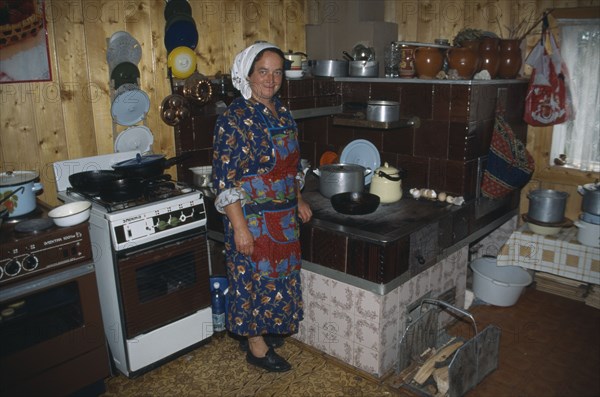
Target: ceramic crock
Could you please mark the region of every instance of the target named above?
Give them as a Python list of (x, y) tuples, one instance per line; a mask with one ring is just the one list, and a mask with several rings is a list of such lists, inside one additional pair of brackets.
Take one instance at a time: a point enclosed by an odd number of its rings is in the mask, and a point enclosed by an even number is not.
[(504, 79), (513, 79), (517, 77), (522, 64), (522, 55), (520, 47), (520, 41), (517, 39), (500, 39), (499, 56), (499, 62), (498, 77)]
[(487, 37), (482, 39), (479, 48), (479, 54), (481, 62), (480, 70), (487, 70), (493, 80), (497, 76), (498, 72), (499, 64), (499, 38), (491, 37)]
[(383, 166), (376, 169), (371, 180), (370, 193), (379, 196), (381, 203), (392, 203), (401, 199), (402, 195), (401, 177), (400, 172), (397, 168), (389, 166), (386, 161)]
[(8, 171), (0, 174), (0, 199), (12, 195), (12, 196), (2, 204), (8, 209), (8, 217), (12, 218), (24, 215), (33, 211), (36, 207), (36, 193), (43, 189), (43, 185), (37, 181), (39, 177), (39, 173), (34, 171)]
[(428, 47), (417, 47), (414, 52), (415, 70), (419, 79), (434, 79), (443, 67), (443, 56), (438, 48)]
[(463, 47), (454, 47), (449, 49), (447, 53), (448, 64), (450, 68), (456, 70), (460, 79), (471, 79), (476, 72), (479, 66), (479, 56), (476, 52), (469, 48)]

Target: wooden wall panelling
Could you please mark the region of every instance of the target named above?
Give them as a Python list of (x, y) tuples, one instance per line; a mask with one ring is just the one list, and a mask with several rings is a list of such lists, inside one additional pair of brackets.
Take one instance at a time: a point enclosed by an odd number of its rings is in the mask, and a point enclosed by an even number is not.
[(200, 73), (207, 75), (213, 75), (220, 71), (227, 74), (230, 73), (231, 62), (229, 54), (224, 50), (223, 43), (224, 36), (229, 34), (232, 27), (222, 21), (220, 12), (228, 3), (227, 1), (219, 2), (210, 2), (192, 1), (192, 15), (196, 23), (199, 35), (199, 41), (195, 51), (198, 57), (197, 62), (197, 67)]
[(93, 113), (94, 140), (97, 152), (86, 154), (89, 156), (97, 154), (104, 154), (113, 152), (114, 148), (113, 128), (111, 112), (110, 72), (107, 60), (107, 41), (116, 31), (126, 31), (125, 16), (125, 11), (122, 6), (122, 2), (117, 2), (113, 0), (104, 0), (100, 1), (86, 1), (83, 5), (83, 25), (85, 32), (85, 42), (87, 50), (89, 86), (90, 92), (89, 100)]
[[(162, 121), (159, 111), (162, 100), (171, 92), (170, 83), (167, 77), (167, 51), (164, 44), (164, 34), (165, 24), (163, 4), (154, 0), (137, 1), (135, 9), (125, 15), (127, 31), (140, 43), (142, 50), (142, 57), (138, 66), (140, 70), (140, 87), (150, 98), (150, 108), (145, 123), (154, 135), (153, 152), (170, 157), (175, 156), (175, 149), (173, 129)], [(175, 176), (175, 168), (171, 168), (166, 171)]]
[[(169, 157), (174, 156), (176, 152), (175, 147), (174, 128), (164, 123), (160, 116), (160, 106), (163, 100), (172, 92), (170, 81), (168, 77), (167, 52), (164, 42), (164, 35), (166, 23), (163, 4), (157, 6), (155, 0), (145, 0), (145, 12), (149, 15), (150, 35), (145, 34), (144, 39), (148, 45), (147, 52), (148, 59), (143, 53), (143, 67), (144, 86), (151, 98), (151, 104), (148, 122), (155, 139), (153, 147), (153, 152), (165, 154)], [(172, 167), (168, 171), (174, 178), (176, 174), (176, 167)], [(143, 31), (143, 24), (140, 24), (141, 32)], [(197, 29), (200, 29), (198, 22), (196, 22)]]
[(2, 98), (2, 112), (0, 112), (0, 120), (2, 128), (0, 128), (0, 139), (4, 161), (2, 165), (2, 171), (25, 170), (39, 170), (40, 148), (36, 143), (38, 142), (35, 127), (35, 111), (41, 101), (39, 83), (17, 83), (2, 85), (0, 87)]
[(418, 1), (413, 1), (405, 2), (387, 1), (385, 4), (385, 22), (397, 23), (398, 27), (398, 40), (405, 41), (416, 41), (417, 35), (418, 17), (417, 19), (418, 9)]
[(286, 46), (281, 49), (285, 51), (291, 49), (294, 51), (300, 51), (306, 53), (305, 20), (306, 20), (305, 1), (301, 0), (286, 0), (285, 3), (284, 14)]
[(88, 50), (86, 46), (84, 23), (83, 7), (86, 3), (63, 2), (54, 0), (51, 5), (54, 9), (54, 33), (55, 49), (58, 63), (55, 78), (59, 81), (68, 153), (68, 158), (77, 158), (91, 156), (97, 154), (97, 150), (95, 142), (95, 132), (92, 127), (94, 123), (92, 103), (89, 99)]
[[(258, 40), (262, 40), (271, 41), (270, 28), (268, 12), (269, 8), (267, 4), (258, 2), (249, 7), (244, 8), (244, 13), (249, 14), (242, 19), (243, 33), (241, 47), (238, 51)], [(280, 44), (278, 39), (274, 44)], [(233, 61), (233, 57), (232, 57), (229, 64)]]

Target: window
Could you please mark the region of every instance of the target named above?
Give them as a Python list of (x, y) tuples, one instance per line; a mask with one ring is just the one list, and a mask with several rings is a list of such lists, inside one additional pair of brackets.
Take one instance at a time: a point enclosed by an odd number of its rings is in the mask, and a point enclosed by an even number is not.
[(561, 54), (569, 72), (570, 78), (570, 87), (576, 116), (573, 120), (554, 126), (550, 160), (557, 158), (562, 154), (566, 155), (566, 166), (586, 171), (600, 171), (600, 113), (597, 108), (600, 101), (600, 19), (559, 19)]

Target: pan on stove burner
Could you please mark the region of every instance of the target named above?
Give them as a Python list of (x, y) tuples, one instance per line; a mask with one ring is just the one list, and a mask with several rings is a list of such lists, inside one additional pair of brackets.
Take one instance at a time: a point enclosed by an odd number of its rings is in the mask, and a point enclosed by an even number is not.
[(105, 191), (113, 187), (113, 183), (118, 180), (123, 179), (123, 175), (117, 171), (111, 170), (94, 170), (92, 171), (88, 171), (76, 173), (69, 176), (69, 181), (72, 187), (81, 192), (88, 195), (95, 196), (99, 195), (100, 191)]
[(113, 203), (129, 201), (141, 198), (145, 194), (146, 181), (142, 178), (136, 178), (131, 177), (127, 178), (116, 179), (104, 184), (98, 195), (104, 201)]

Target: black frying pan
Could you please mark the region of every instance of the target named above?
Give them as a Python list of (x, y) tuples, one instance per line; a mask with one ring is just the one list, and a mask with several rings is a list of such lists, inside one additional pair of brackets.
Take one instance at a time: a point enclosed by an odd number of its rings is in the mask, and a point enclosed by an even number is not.
[(129, 178), (116, 179), (105, 183), (100, 190), (98, 194), (102, 200), (113, 203), (138, 199), (144, 195), (146, 184), (144, 178)]
[(347, 192), (343, 193), (334, 194), (330, 199), (333, 207), (339, 213), (350, 215), (365, 215), (374, 212), (378, 207), (380, 203), (380, 197), (374, 194), (363, 192)]
[(122, 174), (118, 172), (109, 170), (94, 170), (92, 171), (86, 171), (73, 174), (69, 176), (69, 181), (72, 187), (81, 192), (87, 194), (94, 196), (98, 195), (100, 191), (106, 190), (112, 186), (111, 184), (115, 181), (123, 178)]

